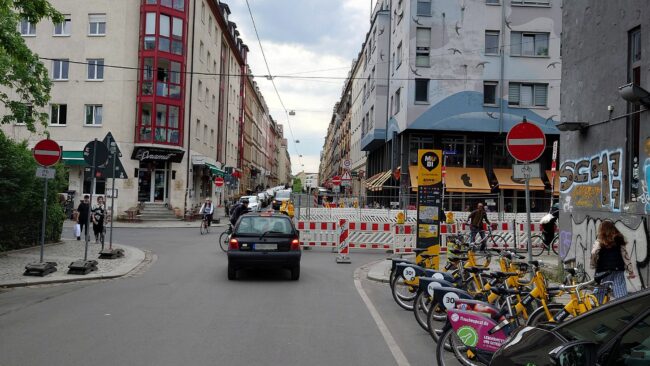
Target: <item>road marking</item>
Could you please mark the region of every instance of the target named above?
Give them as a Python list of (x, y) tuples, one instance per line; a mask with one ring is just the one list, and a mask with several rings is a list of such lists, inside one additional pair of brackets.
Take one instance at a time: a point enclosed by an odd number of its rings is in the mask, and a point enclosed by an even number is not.
[(360, 279), (360, 271), (363, 269), (360, 267), (355, 270), (354, 279), (355, 286), (359, 294), (370, 313), (391, 352), (398, 366), (410, 366), (410, 364), (395, 340), (378, 312), (362, 287)]

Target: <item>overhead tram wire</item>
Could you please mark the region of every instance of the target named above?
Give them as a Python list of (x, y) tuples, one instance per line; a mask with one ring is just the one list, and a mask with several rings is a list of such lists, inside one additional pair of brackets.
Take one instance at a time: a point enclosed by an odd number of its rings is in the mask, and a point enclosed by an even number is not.
[(274, 78), (271, 71), (261, 42), (252, 11), (248, 0), (245, 0), (248, 11), (251, 18), (252, 23), (254, 30), (266, 68), (268, 75), (268, 79), (270, 80), (276, 94), (281, 105), (284, 110), (287, 121), (287, 125), (289, 129), (293, 142), (294, 149), (296, 152), (300, 164), (302, 167), (302, 162), (301, 155), (298, 150), (297, 145), (297, 141), (293, 133), (290, 122), (289, 113), (284, 103), (283, 102), (275, 83)]

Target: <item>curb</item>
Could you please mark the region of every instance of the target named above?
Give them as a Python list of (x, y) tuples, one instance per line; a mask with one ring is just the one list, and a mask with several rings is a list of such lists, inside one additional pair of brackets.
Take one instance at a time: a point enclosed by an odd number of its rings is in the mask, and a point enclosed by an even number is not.
[(126, 262), (111, 272), (104, 274), (72, 275), (67, 275), (69, 278), (44, 278), (41, 280), (36, 279), (36, 277), (31, 277), (25, 276), (24, 280), (13, 282), (0, 282), (0, 288), (11, 288), (50, 284), (77, 282), (94, 280), (111, 279), (124, 276), (130, 273), (147, 260), (147, 256), (145, 252), (137, 248), (121, 244), (117, 244), (120, 248), (127, 249), (132, 255)]
[(387, 259), (382, 259), (368, 264), (365, 266), (368, 266), (368, 270), (367, 279), (377, 282), (384, 283), (389, 283), (389, 277), (387, 277), (383, 272), (385, 271), (373, 271), (373, 267), (379, 267), (379, 264), (385, 261), (387, 261)]

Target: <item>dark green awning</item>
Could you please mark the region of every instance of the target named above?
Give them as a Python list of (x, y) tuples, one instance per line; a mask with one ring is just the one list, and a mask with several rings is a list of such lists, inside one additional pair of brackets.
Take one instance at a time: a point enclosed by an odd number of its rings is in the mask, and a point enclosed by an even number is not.
[(83, 152), (81, 151), (63, 151), (62, 158), (63, 161), (65, 165), (76, 166), (83, 166), (87, 165), (83, 157)]
[(210, 170), (213, 176), (225, 177), (225, 172), (222, 170), (221, 170), (214, 165), (207, 163), (204, 164), (210, 169)]

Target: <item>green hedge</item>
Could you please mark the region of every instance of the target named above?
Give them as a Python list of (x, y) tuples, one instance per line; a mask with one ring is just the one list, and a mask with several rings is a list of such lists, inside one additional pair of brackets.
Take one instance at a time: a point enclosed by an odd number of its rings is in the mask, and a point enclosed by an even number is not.
[[(15, 142), (9, 138), (0, 130), (0, 251), (4, 251), (37, 245), (40, 241), (44, 184), (44, 179), (34, 177), (38, 166), (25, 142)], [(55, 242), (60, 240), (63, 222), (65, 218), (63, 210), (58, 198), (58, 194), (64, 191), (67, 186), (63, 164), (59, 163), (56, 167), (56, 177), (48, 181), (48, 202), (46, 235), (45, 242)]]

